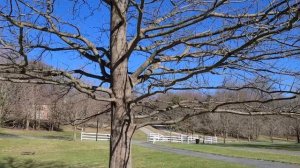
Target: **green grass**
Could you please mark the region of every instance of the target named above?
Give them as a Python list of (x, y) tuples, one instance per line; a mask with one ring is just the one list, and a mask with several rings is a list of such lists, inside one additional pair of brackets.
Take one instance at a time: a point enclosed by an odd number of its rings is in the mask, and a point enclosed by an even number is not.
[(251, 147), (261, 149), (289, 149), (294, 148), (294, 150), (299, 150), (300, 145), (298, 144), (276, 144), (264, 143), (258, 144), (260, 143), (252, 144), (220, 144), (216, 145), (198, 144), (188, 144), (166, 143), (160, 143), (163, 145), (169, 146), (177, 148), (207, 153), (218, 154), (228, 156), (247, 158), (262, 160), (276, 161), (289, 163), (293, 163), (300, 164), (300, 155), (294, 155), (283, 153), (281, 155), (279, 151), (278, 153), (272, 152), (274, 153), (263, 151), (252, 151), (248, 149), (243, 149), (243, 147)]
[(134, 146), (133, 155), (134, 163), (134, 167), (139, 168), (199, 168), (197, 167), (206, 168), (237, 168), (248, 167), (236, 164), (232, 164), (224, 162), (219, 161), (196, 158), (179, 155), (162, 152), (158, 152), (156, 151)]
[[(72, 141), (56, 140), (28, 139), (2, 139), (0, 142), (0, 158), (2, 158), (2, 162), (8, 160), (4, 158), (13, 158), (17, 164), (19, 162), (24, 162), (24, 160), (32, 160), (40, 164), (44, 164), (57, 163), (61, 165), (67, 165), (73, 167), (82, 167), (82, 165), (87, 165), (90, 167), (94, 167), (99, 164), (105, 165), (108, 159), (108, 143), (94, 143), (86, 142), (82, 143), (78, 141), (76, 142)], [(22, 155), (23, 152), (34, 152), (34, 155)]]
[[(31, 139), (22, 138), (16, 139), (4, 138), (6, 139), (0, 139), (0, 168), (74, 168), (92, 168), (107, 167), (108, 163), (108, 142), (96, 142), (84, 141), (86, 142), (59, 140)], [(242, 168), (247, 166), (227, 163), (224, 162), (184, 156), (150, 150), (142, 147), (134, 146), (133, 149), (133, 159), (134, 167), (139, 168), (151, 168), (155, 167), (160, 168), (195, 168), (200, 166), (204, 168)], [(34, 152), (34, 155), (22, 155), (23, 152)]]
[(146, 141), (147, 141), (147, 135), (141, 131), (139, 130), (135, 131), (135, 132), (133, 136), (133, 140)]
[(300, 153), (300, 144), (287, 142), (285, 141), (279, 141), (275, 143), (265, 142), (254, 142), (248, 143), (250, 142), (238, 143), (234, 143), (222, 144), (218, 144), (215, 146), (226, 147), (245, 148), (262, 149), (269, 149), (282, 150), (295, 151), (299, 151)]
[[(286, 140), (286, 138), (280, 137), (273, 137), (273, 143), (287, 143), (296, 142), (296, 139), (289, 139), (289, 141)], [(272, 142), (269, 136), (261, 135), (257, 138), (256, 142), (267, 142), (271, 143)]]
[[(3, 165), (10, 163), (28, 165), (34, 168), (34, 163), (39, 165), (36, 167), (41, 167), (54, 164), (54, 167), (77, 167), (85, 167), (82, 165), (88, 165), (88, 167), (99, 167), (99, 164), (106, 168), (108, 157), (108, 142), (88, 142), (70, 141), (73, 137), (73, 133), (71, 130), (56, 132), (28, 130), (30, 131), (14, 129), (6, 129), (0, 128), (0, 135), (8, 137), (4, 139), (0, 140), (0, 160)], [(222, 155), (247, 158), (276, 161), (300, 164), (300, 156), (276, 153), (271, 153), (271, 151), (252, 151), (247, 148), (260, 149), (272, 149), (281, 150), (300, 151), (300, 145), (298, 144), (285, 142), (273, 144), (266, 142), (255, 143), (235, 143), (211, 145), (175, 144), (166, 143), (162, 144), (178, 148)], [(133, 152), (136, 167), (166, 167), (165, 163), (168, 163), (169, 167), (197, 167), (196, 164), (201, 164), (213, 167), (218, 167), (227, 166), (227, 163), (213, 161), (165, 153), (150, 150), (135, 146)], [(137, 131), (132, 138), (135, 140), (146, 140), (146, 136), (142, 131)], [(28, 152), (32, 151), (36, 154), (27, 156), (21, 155), (22, 152)], [(43, 140), (39, 138), (50, 138), (50, 140)], [(81, 133), (78, 131), (78, 133), (78, 139)], [(240, 165), (232, 165), (236, 167)], [(18, 165), (13, 167), (19, 167)], [(13, 138), (18, 137), (18, 139)]]

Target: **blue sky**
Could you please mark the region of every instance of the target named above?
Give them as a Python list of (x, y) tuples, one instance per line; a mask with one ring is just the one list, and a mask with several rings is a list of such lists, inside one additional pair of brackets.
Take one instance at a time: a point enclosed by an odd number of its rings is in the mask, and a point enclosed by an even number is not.
[[(81, 34), (98, 46), (102, 46), (107, 47), (109, 44), (108, 32), (101, 32), (102, 29), (109, 29), (110, 16), (109, 15), (109, 9), (103, 5), (99, 6), (97, 4), (92, 2), (99, 2), (97, 1), (88, 1), (92, 3), (90, 5), (80, 4), (76, 6), (76, 15), (72, 16), (72, 7), (70, 1), (66, 0), (56, 0), (56, 7), (54, 13), (63, 20), (68, 21), (80, 28)], [(54, 67), (66, 70), (70, 70), (82, 68), (87, 71), (99, 74), (99, 69), (97, 66), (86, 59), (81, 59), (78, 53), (74, 52), (53, 52), (42, 57), (42, 61)], [(222, 20), (209, 20), (203, 24), (199, 24), (188, 29), (183, 31), (204, 31), (208, 28), (215, 29), (222, 25)], [(129, 62), (129, 70), (134, 71), (146, 58), (146, 57), (136, 52), (132, 56)], [(278, 67), (285, 67), (299, 71), (300, 71), (298, 64), (300, 62), (296, 59), (292, 60), (285, 59), (278, 63)], [(197, 77), (200, 78), (202, 77), (207, 79), (209, 83), (219, 85), (223, 80), (224, 76), (212, 75), (210, 72), (201, 76)], [(253, 4), (250, 9), (250, 13), (254, 13), (265, 5), (267, 1), (258, 1), (262, 4)], [(230, 9), (227, 13), (235, 13), (235, 10), (242, 7), (242, 3), (234, 3), (226, 6)], [(55, 43), (51, 46), (62, 46), (58, 43), (62, 42), (58, 38), (52, 35), (45, 35), (46, 40), (52, 39)], [(170, 5), (169, 1), (164, 1), (163, 7), (162, 7), (160, 12), (163, 14), (168, 12)], [(128, 32), (134, 32), (135, 23), (133, 20), (128, 26)], [(286, 83), (290, 83), (293, 79), (288, 77), (280, 76), (281, 79)], [(182, 51), (182, 47), (178, 47), (168, 53), (172, 54)], [(39, 52), (35, 51), (31, 53), (32, 59), (33, 59), (39, 56)], [(90, 83), (97, 84), (100, 82), (87, 78), (83, 78)], [(229, 46), (234, 46), (240, 41), (232, 41), (226, 44)], [(68, 27), (63, 28), (69, 32), (75, 32), (75, 29)], [(184, 63), (174, 63), (170, 65), (181, 67)], [(189, 66), (195, 66), (198, 62), (191, 62)], [(256, 78), (249, 75), (245, 75), (250, 78)], [(143, 41), (144, 45), (149, 42)], [(274, 75), (274, 77), (279, 78), (279, 76)], [(151, 6), (153, 9), (155, 6)], [(296, 34), (299, 32), (293, 32)], [(36, 33), (32, 33), (33, 36)]]

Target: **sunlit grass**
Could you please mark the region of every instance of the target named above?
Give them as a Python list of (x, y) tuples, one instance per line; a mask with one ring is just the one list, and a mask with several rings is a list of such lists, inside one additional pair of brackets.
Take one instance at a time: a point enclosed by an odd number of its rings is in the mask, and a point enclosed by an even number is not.
[[(83, 141), (85, 142), (75, 141), (57, 140), (35, 139), (26, 139), (22, 138), (18, 139), (7, 139), (0, 139), (0, 168), (11, 168), (16, 167), (25, 168), (62, 168), (81, 167), (79, 168), (87, 167), (92, 168), (107, 167), (108, 163), (108, 142), (103, 141), (99, 142)], [(133, 161), (134, 167), (139, 168), (196, 168), (200, 166), (204, 168), (238, 168), (247, 167), (242, 165), (226, 163), (219, 161), (183, 156), (151, 150), (137, 146), (133, 146)], [(29, 152), (33, 155), (21, 155), (25, 152)]]

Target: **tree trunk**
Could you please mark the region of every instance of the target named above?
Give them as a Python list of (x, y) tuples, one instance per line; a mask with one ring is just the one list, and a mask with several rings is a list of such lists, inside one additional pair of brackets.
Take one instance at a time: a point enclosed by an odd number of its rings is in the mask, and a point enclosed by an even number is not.
[(251, 131), (250, 136), (250, 141), (252, 138), (252, 140), (256, 139), (254, 137), (255, 133), (255, 129), (253, 116), (250, 116), (251, 120), (251, 129), (250, 133)]
[(30, 122), (28, 115), (26, 118), (26, 124), (25, 122), (26, 126), (25, 124), (25, 130), (29, 130)]
[(296, 131), (297, 143), (300, 143), (300, 122), (299, 124), (297, 119), (297, 121), (296, 125), (297, 123), (296, 127)]
[(297, 118), (295, 122), (296, 126), (294, 127), (296, 132), (297, 143), (300, 143), (300, 125), (299, 118)]
[(300, 143), (300, 130), (298, 128), (297, 133), (297, 143)]
[(12, 128), (15, 128), (15, 125), (16, 121), (13, 121), (12, 126)]
[(0, 127), (3, 127), (4, 125), (4, 115), (2, 113), (3, 109), (2, 111), (2, 107), (0, 110)]
[(37, 124), (35, 130), (40, 130), (41, 124), (41, 120), (39, 119), (40, 120), (36, 121)]
[(36, 130), (37, 128), (37, 112), (36, 108), (37, 108), (35, 104), (34, 107), (34, 120), (33, 125), (34, 123), (33, 129)]
[(255, 131), (255, 140), (257, 140), (260, 134), (260, 129), (257, 125)]
[(55, 130), (54, 129), (54, 124), (56, 123), (52, 122), (51, 125), (51, 131)]
[(82, 127), (83, 132), (87, 131), (86, 130), (86, 124), (84, 123)]
[[(96, 130), (96, 141), (98, 141), (98, 137), (99, 127), (99, 116), (97, 116)], [(84, 129), (83, 131), (85, 131)]]
[(225, 130), (223, 134), (223, 142), (225, 145), (226, 141), (227, 135), (227, 130)]
[(73, 141), (76, 141), (77, 137), (76, 135), (77, 127), (74, 122), (73, 131)]
[(269, 134), (271, 143), (273, 143), (274, 142), (273, 137), (273, 132), (270, 132), (270, 136)]
[(110, 158), (109, 167), (112, 168), (130, 168), (132, 167), (131, 156), (131, 142), (132, 136), (134, 132), (134, 128), (132, 122), (130, 118), (126, 113), (127, 113), (126, 109), (120, 105), (116, 103), (112, 105), (113, 109), (112, 114), (111, 133), (110, 150)]
[(110, 151), (109, 168), (132, 168), (131, 157), (131, 142), (132, 136), (135, 130), (135, 127), (133, 123), (131, 111), (129, 103), (131, 99), (132, 88), (128, 74), (128, 58), (125, 53), (128, 51), (127, 45), (126, 32), (127, 27), (126, 22), (126, 12), (128, 1), (126, 0), (121, 0), (112, 2), (111, 9), (111, 28), (110, 43), (111, 65), (111, 83), (112, 95), (115, 101), (111, 103), (111, 130)]

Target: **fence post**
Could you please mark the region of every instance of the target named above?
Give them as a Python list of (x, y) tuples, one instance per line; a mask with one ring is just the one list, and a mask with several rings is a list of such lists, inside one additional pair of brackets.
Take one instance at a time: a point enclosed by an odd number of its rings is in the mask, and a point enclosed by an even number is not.
[(81, 135), (80, 138), (82, 142), (82, 138), (83, 134), (82, 136), (83, 132), (83, 127), (81, 130)]
[(183, 138), (182, 134), (180, 134), (181, 142), (182, 144), (183, 142)]

